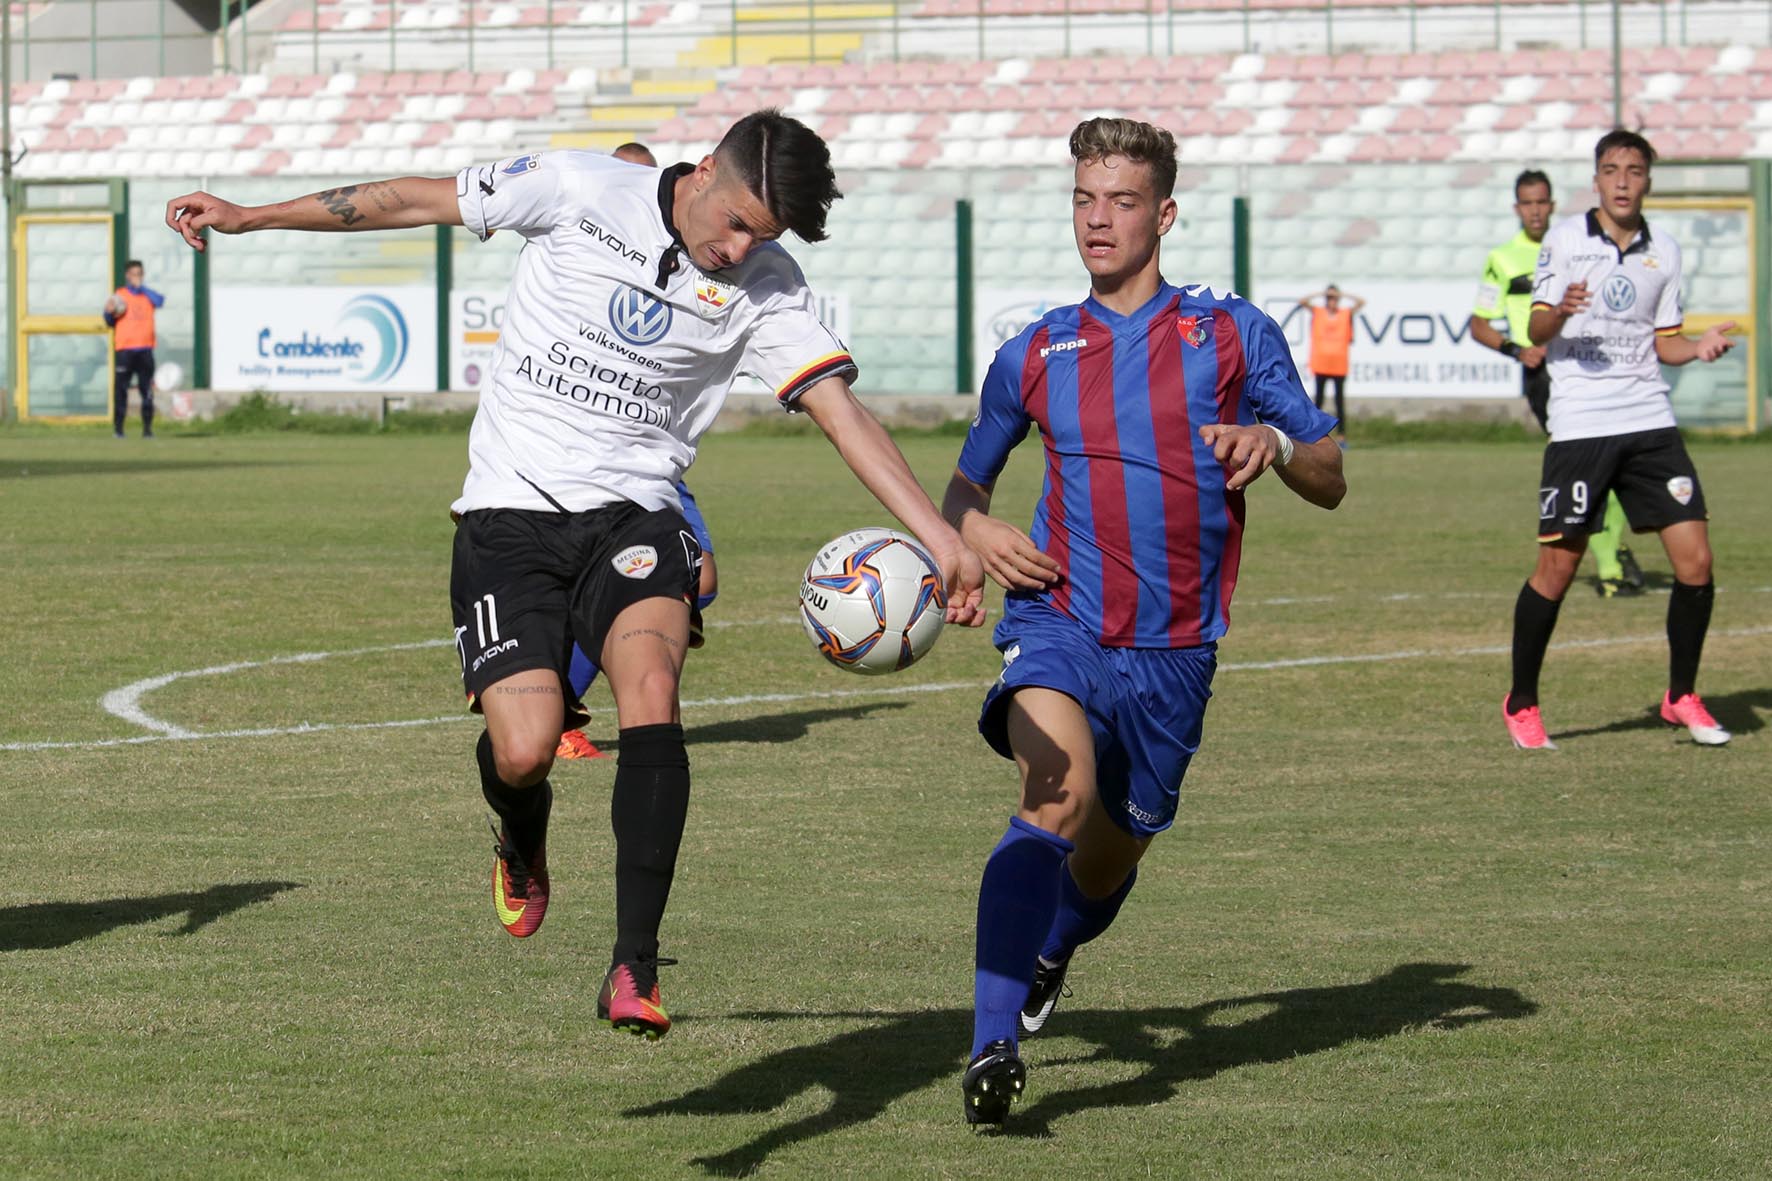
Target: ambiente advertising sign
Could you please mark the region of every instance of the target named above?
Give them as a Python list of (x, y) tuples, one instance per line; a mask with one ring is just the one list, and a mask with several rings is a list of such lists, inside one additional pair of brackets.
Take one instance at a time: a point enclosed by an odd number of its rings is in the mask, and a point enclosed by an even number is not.
[(225, 391), (436, 391), (436, 300), (430, 287), (328, 287), (288, 288), (243, 286), (214, 288), (211, 345), (212, 388)]

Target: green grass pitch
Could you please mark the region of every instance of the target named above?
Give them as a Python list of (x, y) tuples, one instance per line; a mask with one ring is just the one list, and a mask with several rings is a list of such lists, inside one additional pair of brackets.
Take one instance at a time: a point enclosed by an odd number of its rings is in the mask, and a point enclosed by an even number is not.
[[(969, 1029), (972, 918), (978, 872), (1014, 800), (1014, 772), (977, 738), (974, 710), (998, 663), (985, 634), (949, 631), (923, 663), (890, 679), (862, 679), (823, 665), (792, 620), (797, 575), (818, 543), (849, 527), (889, 523), (818, 438), (714, 436), (691, 475), (717, 541), (723, 591), (684, 684), (695, 793), (665, 940), (665, 998), (679, 1025), (658, 1045), (613, 1034), (593, 1017), (612, 924), (607, 760), (558, 766), (550, 918), (535, 939), (511, 941), (489, 913), (490, 849), (448, 637), (449, 505), (465, 465), (463, 437), (186, 436), (120, 443), (93, 432), (0, 432), (0, 527), (6, 708), (0, 716), (0, 843), (12, 872), (0, 894), (1, 1176), (50, 1178), (575, 1177), (1756, 1177), (1772, 1162), (1772, 757), (1772, 513), (1764, 448), (1699, 444), (1721, 587), (1700, 686), (1736, 742), (1702, 750), (1650, 717), (1664, 682), (1663, 595), (1601, 602), (1583, 580), (1566, 605), (1544, 685), (1555, 755), (1513, 752), (1498, 721), (1513, 598), (1532, 561), (1538, 449), (1526, 444), (1372, 446), (1348, 452), (1349, 500), (1333, 515), (1297, 503), (1271, 478), (1255, 488), (1232, 633), (1177, 827), (1157, 843), (1119, 925), (1077, 959), (1071, 997), (1028, 1051), (1030, 1090), (1001, 1137), (966, 1130), (956, 1089)], [(255, 735), (103, 745), (153, 732), (101, 709), (100, 699), (136, 682), (220, 666), (127, 697), (161, 730)], [(1018, 453), (998, 493), (1006, 516), (1025, 524), (1038, 486), (1039, 453)], [(906, 454), (938, 494), (959, 440), (908, 436)], [(615, 722), (599, 687), (592, 739), (612, 742)], [(1667, 563), (1651, 540), (1637, 551), (1665, 589)]]

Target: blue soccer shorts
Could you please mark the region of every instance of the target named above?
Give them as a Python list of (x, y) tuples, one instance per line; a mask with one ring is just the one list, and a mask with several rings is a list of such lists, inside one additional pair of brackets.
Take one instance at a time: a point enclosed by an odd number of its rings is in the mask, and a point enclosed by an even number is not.
[(1062, 692), (1082, 705), (1094, 733), (1098, 799), (1114, 822), (1135, 837), (1144, 838), (1168, 829), (1175, 819), (1181, 782), (1201, 740), (1205, 710), (1216, 665), (1216, 644), (1174, 649), (1104, 647), (1077, 620), (1041, 602), (1014, 602), (995, 630), (994, 642), (1005, 658), (1002, 672), (984, 699), (978, 729), (992, 748), (1005, 758), (1014, 758), (1007, 737), (1006, 708), (1011, 697), (1022, 688), (1038, 687)]

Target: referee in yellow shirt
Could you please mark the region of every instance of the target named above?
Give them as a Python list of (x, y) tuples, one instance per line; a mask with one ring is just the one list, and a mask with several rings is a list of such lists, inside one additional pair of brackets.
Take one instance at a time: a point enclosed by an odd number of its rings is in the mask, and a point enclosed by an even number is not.
[[(1532, 345), (1526, 329), (1530, 318), (1534, 274), (1541, 244), (1555, 209), (1550, 179), (1543, 171), (1528, 169), (1516, 177), (1514, 210), (1520, 222), (1520, 233), (1489, 252), (1469, 326), (1472, 337), (1481, 344), (1520, 362), (1523, 394), (1542, 429), (1546, 429), (1551, 384), (1543, 347)], [(1626, 519), (1615, 494), (1610, 496), (1601, 531), (1589, 535), (1589, 548), (1595, 555), (1598, 576), (1597, 591), (1603, 597), (1639, 593), (1645, 578), (1622, 538)]]

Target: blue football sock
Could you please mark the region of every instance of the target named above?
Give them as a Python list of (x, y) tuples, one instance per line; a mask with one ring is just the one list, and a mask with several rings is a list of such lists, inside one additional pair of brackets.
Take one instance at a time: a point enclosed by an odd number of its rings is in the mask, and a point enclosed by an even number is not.
[(1050, 964), (1065, 962), (1076, 949), (1104, 933), (1113, 922), (1137, 878), (1137, 866), (1133, 867), (1122, 884), (1111, 895), (1098, 900), (1088, 898), (1077, 885), (1067, 865), (1060, 870), (1060, 886), (1057, 912), (1039, 955)]
[(598, 674), (598, 668), (576, 643), (572, 648), (568, 679), (575, 701), (580, 700)]
[(1072, 842), (1015, 817), (985, 866), (979, 894), (975, 967), (975, 1031), (971, 1057), (976, 1057), (988, 1043), (1003, 1039), (1018, 1041), (1018, 1014), (1031, 987), (1037, 955), (1058, 905), (1063, 861), (1073, 848)]

